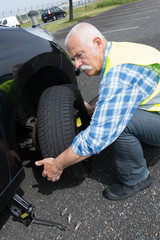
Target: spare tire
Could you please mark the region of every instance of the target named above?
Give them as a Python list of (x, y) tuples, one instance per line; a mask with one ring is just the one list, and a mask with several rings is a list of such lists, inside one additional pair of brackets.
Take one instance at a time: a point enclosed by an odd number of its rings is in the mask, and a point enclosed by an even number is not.
[[(87, 127), (89, 123), (89, 118), (80, 92), (76, 86), (72, 84), (66, 84), (47, 88), (42, 94), (40, 100), (38, 109), (37, 122), (37, 127), (38, 139), (41, 152), (44, 158), (51, 157), (56, 157), (67, 148), (70, 146), (74, 138), (79, 132)], [(76, 164), (69, 167), (64, 170), (62, 176), (70, 182), (76, 181), (81, 182), (89, 174), (91, 166), (91, 160), (89, 159)]]

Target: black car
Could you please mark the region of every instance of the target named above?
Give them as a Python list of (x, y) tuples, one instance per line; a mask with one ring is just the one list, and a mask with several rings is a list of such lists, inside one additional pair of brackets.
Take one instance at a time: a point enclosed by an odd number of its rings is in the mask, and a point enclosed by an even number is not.
[[(70, 145), (75, 135), (80, 131), (86, 127), (88, 123), (86, 111), (80, 91), (78, 90), (75, 69), (67, 53), (61, 48), (52, 35), (43, 29), (34, 28), (26, 30), (19, 28), (0, 27), (0, 120), (0, 211), (6, 206), (19, 187), (25, 176), (22, 166), (22, 153), (35, 152), (39, 153), (42, 157), (55, 157)], [(66, 169), (63, 176), (67, 179), (73, 181), (82, 181), (87, 174), (89, 170), (88, 162), (86, 161), (72, 166)]]
[(42, 16), (42, 21), (46, 23), (46, 22), (50, 20), (54, 21), (58, 19), (59, 18), (63, 17), (64, 19), (66, 16), (66, 12), (58, 7), (57, 6), (53, 6), (55, 7), (47, 8), (46, 9), (42, 11), (41, 18)]

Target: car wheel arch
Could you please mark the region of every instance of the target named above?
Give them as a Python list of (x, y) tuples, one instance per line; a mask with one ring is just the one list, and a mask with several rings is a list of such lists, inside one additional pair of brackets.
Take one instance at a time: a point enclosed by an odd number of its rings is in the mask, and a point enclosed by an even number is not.
[(76, 83), (75, 79), (69, 77), (67, 73), (61, 69), (61, 71), (59, 68), (51, 66), (47, 66), (42, 69), (41, 69), (32, 75), (28, 80), (22, 92), (21, 96), (20, 103), (19, 103), (24, 110), (25, 115), (30, 114), (32, 113), (35, 117), (40, 97), (43, 91), (49, 87), (53, 86), (66, 84), (71, 83), (75, 84), (77, 87), (77, 81)]

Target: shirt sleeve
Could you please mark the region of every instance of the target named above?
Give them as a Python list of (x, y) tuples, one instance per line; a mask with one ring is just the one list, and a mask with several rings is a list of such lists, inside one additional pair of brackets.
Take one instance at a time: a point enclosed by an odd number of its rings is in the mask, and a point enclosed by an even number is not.
[(151, 77), (151, 70), (147, 70), (145, 68), (130, 64), (123, 64), (113, 68), (105, 75), (101, 81), (99, 92), (98, 100), (90, 125), (83, 131), (78, 134), (73, 141), (71, 146), (73, 151), (82, 156), (89, 156), (100, 153), (102, 150), (114, 142), (122, 132), (127, 125), (129, 121), (141, 102), (146, 98), (153, 92), (155, 88), (157, 83)]

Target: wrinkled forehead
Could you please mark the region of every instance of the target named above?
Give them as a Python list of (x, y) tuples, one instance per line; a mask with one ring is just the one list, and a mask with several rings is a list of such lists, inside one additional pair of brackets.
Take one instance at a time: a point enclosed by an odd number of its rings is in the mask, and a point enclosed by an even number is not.
[(70, 48), (71, 48), (75, 46), (76, 45), (81, 45), (79, 37), (78, 38), (77, 34), (73, 34), (71, 35), (70, 35), (68, 39), (67, 46), (65, 47)]
[(76, 36), (78, 35), (71, 35), (68, 40), (67, 45), (66, 47), (69, 54), (71, 58), (77, 54), (78, 52), (83, 51), (84, 51), (86, 47), (85, 46), (85, 45), (81, 43), (80, 39)]

